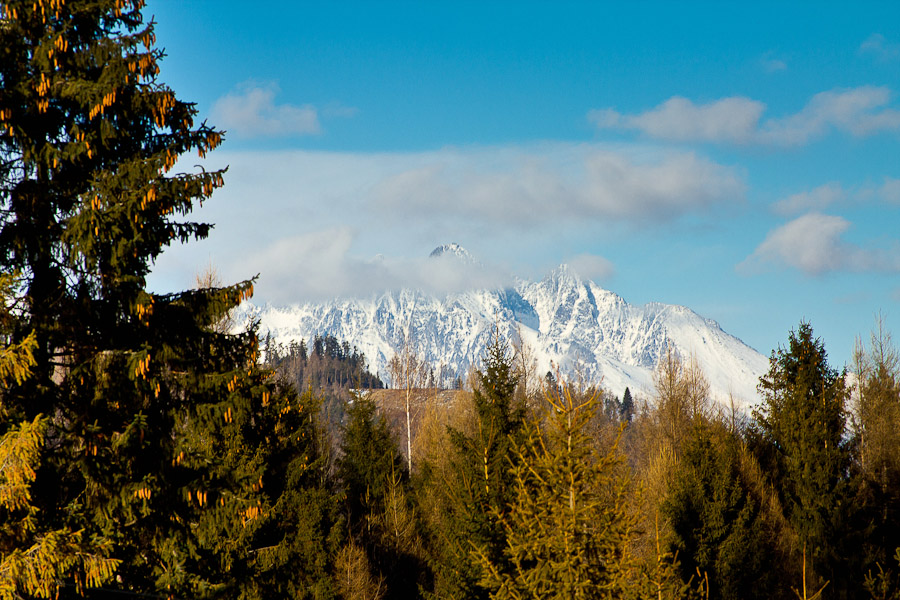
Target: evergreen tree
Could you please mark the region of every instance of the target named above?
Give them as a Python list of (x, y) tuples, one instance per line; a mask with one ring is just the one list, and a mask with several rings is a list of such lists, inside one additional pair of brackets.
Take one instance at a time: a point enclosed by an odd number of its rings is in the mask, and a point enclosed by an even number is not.
[(630, 424), (633, 419), (635, 411), (635, 404), (629, 388), (627, 386), (622, 398), (620, 406), (620, 420)]
[(849, 454), (844, 440), (845, 424), (845, 406), (848, 396), (844, 375), (828, 365), (826, 352), (821, 340), (814, 338), (811, 326), (802, 322), (797, 331), (790, 334), (788, 347), (773, 352), (768, 373), (761, 378), (759, 387), (764, 403), (754, 416), (758, 431), (774, 457), (772, 465), (788, 518), (798, 538), (804, 572), (800, 574), (804, 588), (818, 589), (830, 582), (829, 596), (844, 594), (849, 575), (846, 568), (849, 552), (841, 552), (842, 526), (846, 518), (846, 475), (849, 465)]
[[(475, 421), (471, 436), (454, 428), (449, 431), (453, 454), (450, 463), (450, 480), (441, 483), (445, 497), (443, 530), (439, 532), (438, 551), (435, 561), (436, 593), (438, 597), (477, 599), (488, 597), (488, 588), (482, 585), (481, 561), (487, 560), (502, 571), (511, 568), (505, 554), (506, 534), (499, 518), (508, 512), (514, 493), (510, 463), (515, 461), (513, 445), (521, 434), (524, 423), (524, 407), (514, 402), (517, 381), (506, 343), (496, 334), (484, 359), (483, 370), (478, 372), (478, 386), (473, 394)], [(474, 555), (475, 547), (482, 558), (477, 561)]]
[(774, 548), (769, 547), (766, 527), (761, 518), (759, 506), (744, 485), (741, 476), (738, 442), (717, 424), (698, 422), (693, 427), (661, 511), (670, 523), (673, 536), (672, 551), (679, 557), (682, 576), (686, 581), (701, 572), (708, 582), (708, 597), (712, 599), (778, 598)]
[(389, 483), (394, 472), (405, 479), (407, 475), (403, 467), (404, 462), (385, 420), (377, 411), (375, 403), (365, 396), (358, 396), (346, 409), (346, 424), (343, 431), (342, 455), (338, 462), (338, 476), (343, 486), (351, 525), (362, 533), (372, 525), (366, 521), (369, 515), (383, 513), (386, 505)]
[(405, 470), (403, 458), (383, 416), (377, 414), (375, 403), (364, 397), (357, 397), (347, 409), (347, 424), (344, 430), (341, 458), (338, 463), (338, 475), (344, 487), (353, 540), (345, 551), (348, 561), (353, 555), (353, 546), (361, 547), (367, 554), (367, 564), (378, 573), (384, 586), (380, 594), (387, 598), (409, 598), (415, 596), (422, 581), (427, 575), (418, 551), (418, 531), (410, 498), (408, 474)]
[[(4, 389), (0, 434), (5, 439), (23, 423), (35, 424), (28, 447), (34, 450), (27, 531), (0, 534), (0, 556), (11, 557), (29, 541), (50, 540), (56, 532), (79, 532), (85, 555), (100, 562), (72, 566), (64, 546), (57, 547), (51, 584), (14, 579), (15, 594), (70, 595), (84, 582), (117, 593), (205, 597), (328, 597), (334, 505), (324, 483), (311, 430), (310, 402), (274, 385), (257, 365), (258, 343), (253, 331), (234, 336), (217, 329), (227, 312), (252, 293), (252, 282), (166, 295), (148, 293), (145, 281), (153, 261), (171, 242), (206, 237), (210, 225), (179, 220), (222, 184), (223, 171), (173, 172), (177, 157), (193, 149), (202, 156), (221, 142), (222, 134), (203, 123), (195, 125), (196, 110), (157, 79), (162, 51), (154, 46), (153, 23), (143, 23), (143, 0), (10, 0), (0, 6), (0, 272), (21, 274), (14, 291), (22, 306), (9, 321), (9, 348), (33, 340), (31, 376)], [(116, 564), (115, 577), (93, 567)]]
[(35, 508), (31, 501), (31, 486), (40, 467), (40, 452), (46, 441), (48, 418), (38, 414), (32, 422), (25, 421), (17, 426), (9, 422), (4, 400), (10, 386), (20, 385), (30, 377), (34, 361), (35, 338), (31, 334), (17, 344), (9, 343), (10, 305), (15, 304), (11, 294), (15, 279), (8, 274), (0, 274), (0, 337), (6, 342), (0, 351), (0, 423), (5, 431), (0, 440), (0, 546), (0, 599), (13, 600), (25, 594), (41, 597), (50, 597), (55, 593), (59, 579), (72, 578), (81, 589), (100, 585), (112, 576), (119, 561), (104, 556), (105, 547), (84, 539), (81, 533), (65, 529), (35, 532)]

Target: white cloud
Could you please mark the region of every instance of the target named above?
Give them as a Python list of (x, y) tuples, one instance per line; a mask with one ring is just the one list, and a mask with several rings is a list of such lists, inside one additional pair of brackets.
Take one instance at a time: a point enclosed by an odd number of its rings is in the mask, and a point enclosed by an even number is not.
[(883, 60), (895, 60), (900, 58), (900, 43), (890, 42), (881, 33), (873, 33), (861, 43), (859, 50), (860, 54), (871, 55)]
[(876, 249), (865, 249), (842, 240), (842, 236), (852, 224), (844, 218), (814, 212), (799, 217), (771, 231), (751, 255), (737, 266), (738, 270), (747, 273), (759, 271), (766, 263), (795, 268), (809, 275), (817, 275), (837, 271), (863, 271), (900, 272), (900, 252), (897, 248), (887, 251)]
[(513, 280), (499, 268), (464, 262), (455, 256), (423, 257), (413, 259), (379, 256), (365, 258), (354, 255), (351, 249), (356, 236), (349, 227), (336, 227), (280, 239), (259, 250), (248, 249), (247, 254), (236, 266), (239, 271), (262, 273), (257, 287), (260, 296), (271, 302), (287, 304), (301, 300), (320, 300), (338, 297), (363, 297), (388, 290), (413, 288), (441, 295), (471, 289), (503, 287)]
[(744, 185), (736, 170), (718, 164), (690, 153), (672, 153), (653, 163), (637, 162), (621, 154), (609, 152), (598, 152), (588, 157), (586, 163), (588, 174), (588, 184), (581, 197), (581, 206), (599, 217), (665, 221), (722, 204), (736, 203), (743, 199)]
[(374, 197), (378, 206), (392, 213), (431, 219), (435, 214), (482, 222), (501, 222), (530, 226), (575, 219), (610, 219), (632, 221), (667, 221), (720, 204), (734, 203), (743, 199), (744, 183), (735, 170), (689, 153), (670, 153), (648, 159), (614, 151), (585, 148), (572, 162), (562, 165), (525, 153), (507, 157), (503, 164), (486, 164), (477, 156), (449, 153), (434, 156), (430, 162), (388, 177), (374, 187)]
[[(439, 291), (503, 278), (504, 269), (464, 270), (422, 259), (437, 245), (455, 240), (481, 258), (493, 258), (527, 269), (538, 253), (563, 263), (559, 240), (566, 239), (569, 254), (602, 254), (604, 235), (654, 225), (654, 230), (689, 215), (711, 220), (744, 199), (743, 173), (691, 153), (668, 152), (644, 146), (621, 147), (564, 143), (548, 143), (525, 146), (451, 148), (417, 153), (344, 153), (300, 151), (215, 152), (205, 164), (208, 170), (229, 165), (225, 185), (190, 218), (216, 224), (208, 241), (172, 248), (160, 257), (154, 268), (153, 288), (162, 292), (190, 286), (198, 265), (214, 263), (225, 281), (236, 281), (261, 273), (257, 298), (276, 301), (357, 294), (408, 285)], [(580, 267), (599, 277), (612, 272), (599, 259), (584, 261)]]
[(821, 212), (833, 206), (850, 203), (861, 204), (875, 201), (891, 205), (900, 205), (900, 178), (885, 177), (881, 185), (866, 185), (845, 189), (839, 182), (831, 182), (807, 191), (800, 192), (779, 200), (772, 205), (772, 210), (777, 214), (789, 216), (811, 211)]
[(794, 194), (775, 203), (772, 209), (777, 213), (783, 215), (793, 215), (810, 211), (822, 211), (835, 204), (846, 200), (847, 194), (839, 183), (831, 182), (810, 190)]
[(654, 109), (637, 115), (623, 115), (613, 110), (591, 111), (588, 118), (601, 128), (633, 129), (655, 138), (677, 141), (724, 141), (743, 143), (752, 137), (765, 107), (763, 103), (742, 97), (731, 97), (699, 105), (686, 98), (675, 96)]
[(858, 136), (870, 135), (883, 131), (891, 131), (900, 129), (900, 110), (885, 107), (891, 100), (891, 91), (885, 87), (866, 86), (847, 90), (826, 91), (815, 95), (800, 112), (782, 119), (768, 120), (763, 126), (758, 136), (760, 142), (787, 145), (801, 145), (816, 137), (820, 137), (831, 128)]
[(615, 268), (612, 262), (601, 256), (586, 254), (580, 254), (565, 261), (578, 275), (584, 279), (595, 281), (607, 279), (615, 273)]
[(360, 110), (356, 107), (346, 106), (339, 103), (329, 103), (322, 108), (322, 115), (329, 118), (333, 117), (344, 118), (351, 118), (357, 116)]
[(873, 135), (880, 132), (900, 130), (900, 110), (890, 106), (892, 92), (886, 87), (863, 86), (857, 88), (826, 91), (813, 96), (803, 109), (792, 115), (760, 121), (766, 106), (761, 102), (743, 97), (730, 97), (699, 105), (686, 98), (674, 97), (655, 108), (640, 114), (624, 115), (609, 109), (591, 111), (587, 117), (601, 129), (616, 129), (635, 130), (654, 138), (683, 142), (690, 141), (791, 146), (802, 145), (833, 130), (845, 132), (857, 136)]
[(246, 84), (241, 89), (220, 98), (213, 104), (210, 120), (227, 131), (242, 137), (277, 137), (295, 135), (313, 135), (321, 133), (321, 126), (316, 108), (310, 105), (297, 106), (289, 104), (276, 105), (274, 100), (279, 88), (274, 84), (262, 86)]

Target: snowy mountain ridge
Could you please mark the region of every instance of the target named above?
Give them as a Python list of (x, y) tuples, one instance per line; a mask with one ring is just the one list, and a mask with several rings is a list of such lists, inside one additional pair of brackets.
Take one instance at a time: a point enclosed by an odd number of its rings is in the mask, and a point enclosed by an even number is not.
[[(614, 293), (582, 279), (570, 268), (562, 264), (538, 282), (518, 280), (508, 289), (470, 290), (441, 297), (416, 290), (388, 291), (367, 299), (345, 298), (283, 307), (245, 303), (240, 309), (244, 316), (260, 319), (260, 336), (270, 333), (276, 341), (283, 344), (329, 334), (358, 348), (367, 358), (371, 369), (388, 383), (388, 362), (402, 346), (406, 333), (414, 351), (434, 368), (435, 376), (448, 384), (458, 376), (465, 380), (469, 367), (482, 358), (495, 324), (508, 340), (522, 338), (537, 360), (537, 373), (545, 373), (557, 366), (565, 377), (581, 376), (620, 396), (626, 387), (646, 397), (653, 394), (652, 373), (669, 347), (685, 360), (694, 357), (709, 381), (712, 398), (726, 404), (731, 396), (739, 408), (757, 403), (757, 380), (768, 368), (768, 359), (721, 329), (717, 323), (681, 306), (653, 303), (635, 307)], [(470, 264), (481, 264), (457, 244), (438, 246), (431, 256), (454, 256)]]

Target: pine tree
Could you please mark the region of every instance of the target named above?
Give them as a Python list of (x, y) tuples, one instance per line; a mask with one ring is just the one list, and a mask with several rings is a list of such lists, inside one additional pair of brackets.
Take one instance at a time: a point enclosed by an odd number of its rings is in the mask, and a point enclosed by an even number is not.
[(788, 347), (773, 352), (768, 373), (761, 378), (759, 388), (765, 403), (753, 414), (759, 433), (773, 453), (777, 481), (788, 518), (798, 538), (804, 572), (800, 574), (804, 588), (816, 590), (830, 582), (829, 596), (839, 592), (849, 576), (843, 564), (850, 557), (839, 550), (846, 507), (846, 475), (849, 464), (849, 456), (845, 442), (845, 407), (848, 397), (844, 375), (828, 365), (824, 344), (814, 336), (809, 323), (801, 323), (797, 331), (790, 334)]
[[(154, 260), (170, 243), (206, 237), (210, 225), (180, 220), (222, 184), (223, 171), (174, 172), (177, 157), (191, 150), (203, 155), (218, 146), (223, 135), (205, 123), (195, 124), (196, 110), (157, 79), (162, 51), (154, 46), (153, 23), (143, 23), (143, 0), (13, 0), (0, 3), (0, 272), (21, 274), (13, 291), (21, 306), (9, 320), (9, 348), (34, 340), (31, 376), (4, 389), (0, 435), (7, 436), (25, 423), (37, 424), (30, 445), (35, 451), (28, 536), (37, 541), (62, 531), (76, 532), (103, 565), (116, 564), (115, 576), (81, 567), (57, 569), (52, 584), (33, 593), (69, 595), (83, 582), (121, 593), (202, 597), (223, 594), (232, 597), (330, 597), (330, 548), (336, 549), (334, 503), (325, 487), (311, 430), (310, 402), (274, 385), (257, 364), (258, 342), (252, 330), (236, 336), (216, 329), (227, 312), (252, 293), (252, 282), (165, 295), (149, 293), (145, 281)], [(24, 538), (3, 534), (0, 556), (12, 557)], [(51, 563), (66, 565), (66, 548), (58, 547)], [(32, 593), (34, 585), (16, 580), (17, 593)]]

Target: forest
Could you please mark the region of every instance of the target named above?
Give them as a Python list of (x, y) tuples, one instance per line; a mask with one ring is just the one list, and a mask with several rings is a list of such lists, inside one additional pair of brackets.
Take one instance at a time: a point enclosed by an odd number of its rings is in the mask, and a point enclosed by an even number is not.
[(877, 326), (868, 343), (859, 343), (852, 372), (835, 369), (809, 323), (801, 322), (773, 352), (757, 409), (748, 415), (712, 402), (702, 371), (687, 357), (668, 355), (657, 368), (654, 392), (646, 398), (602, 389), (602, 382), (568, 381), (556, 372), (539, 377), (521, 345), (496, 335), (477, 371), (451, 391), (429, 387), (428, 366), (407, 350), (395, 358), (388, 390), (356, 348), (327, 334), (283, 349), (251, 328), (235, 334), (228, 325), (230, 312), (253, 294), (253, 279), (227, 286), (201, 274), (195, 288), (165, 295), (148, 290), (147, 279), (155, 259), (171, 244), (205, 238), (212, 226), (188, 220), (191, 210), (224, 184), (224, 171), (175, 172), (178, 156), (215, 150), (224, 137), (157, 78), (162, 55), (139, 0), (15, 0), (0, 5), (0, 598), (309, 598), (313, 599), (728, 598), (900, 599), (900, 356), (887, 331)]

